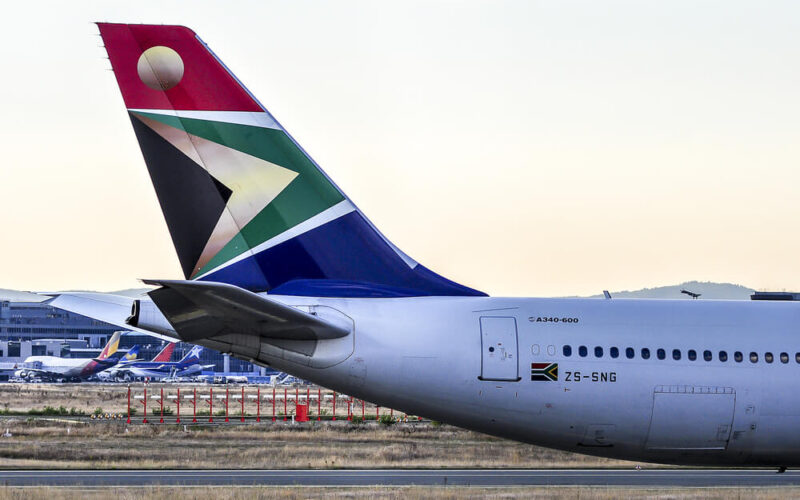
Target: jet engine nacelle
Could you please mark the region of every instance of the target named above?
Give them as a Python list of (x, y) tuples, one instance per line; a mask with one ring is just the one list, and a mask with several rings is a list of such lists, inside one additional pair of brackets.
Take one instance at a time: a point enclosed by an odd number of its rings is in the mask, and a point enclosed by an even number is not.
[(144, 301), (136, 299), (132, 305), (131, 315), (126, 319), (126, 323), (134, 327), (140, 328), (173, 337), (178, 337), (177, 333), (169, 322), (154, 303), (148, 300)]

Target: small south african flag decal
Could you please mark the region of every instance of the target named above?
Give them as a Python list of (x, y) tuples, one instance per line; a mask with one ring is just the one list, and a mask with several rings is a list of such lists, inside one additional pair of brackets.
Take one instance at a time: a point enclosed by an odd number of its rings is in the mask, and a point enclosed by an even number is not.
[(531, 363), (531, 381), (558, 381), (558, 363)]

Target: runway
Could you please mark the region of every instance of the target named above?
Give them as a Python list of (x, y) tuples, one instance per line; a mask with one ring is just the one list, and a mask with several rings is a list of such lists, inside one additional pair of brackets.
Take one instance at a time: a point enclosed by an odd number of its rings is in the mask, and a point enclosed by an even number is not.
[(214, 486), (227, 485), (250, 486), (374, 486), (481, 486), (486, 487), (509, 486), (606, 486), (629, 487), (725, 487), (800, 486), (800, 471), (789, 471), (778, 475), (775, 470), (751, 469), (744, 470), (678, 469), (627, 470), (574, 469), (564, 470), (505, 470), (499, 469), (461, 470), (413, 470), (372, 469), (368, 470), (40, 470), (0, 471), (0, 485), (15, 486), (118, 486), (186, 485)]

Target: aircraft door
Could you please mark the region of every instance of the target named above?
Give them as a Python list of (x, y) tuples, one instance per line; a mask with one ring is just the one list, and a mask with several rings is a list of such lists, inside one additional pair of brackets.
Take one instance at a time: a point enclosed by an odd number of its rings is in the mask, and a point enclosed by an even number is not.
[(649, 432), (646, 444), (648, 450), (726, 450), (730, 438), (734, 415), (736, 394), (732, 387), (683, 386), (657, 386), (654, 392), (653, 407)]
[(514, 317), (480, 317), (481, 341), (481, 380), (516, 381), (520, 380), (518, 364), (518, 345), (516, 321)]

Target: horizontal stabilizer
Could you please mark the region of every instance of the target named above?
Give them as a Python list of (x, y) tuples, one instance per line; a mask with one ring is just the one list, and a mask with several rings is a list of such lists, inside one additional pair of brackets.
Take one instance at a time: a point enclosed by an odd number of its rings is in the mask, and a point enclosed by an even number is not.
[(153, 336), (163, 340), (174, 342), (176, 338), (154, 333), (148, 330), (134, 327), (125, 322), (130, 315), (134, 298), (104, 293), (88, 292), (60, 293), (47, 303), (51, 306), (85, 316), (117, 326), (121, 327), (126, 330), (133, 330)]
[(347, 325), (334, 323), (238, 287), (224, 283), (174, 280), (144, 280), (145, 283), (162, 287), (147, 294), (183, 340), (192, 341), (228, 334), (244, 334), (276, 339), (307, 340), (319, 340), (340, 338), (349, 334), (350, 329)]

